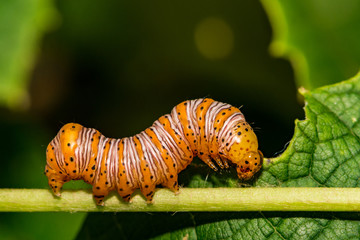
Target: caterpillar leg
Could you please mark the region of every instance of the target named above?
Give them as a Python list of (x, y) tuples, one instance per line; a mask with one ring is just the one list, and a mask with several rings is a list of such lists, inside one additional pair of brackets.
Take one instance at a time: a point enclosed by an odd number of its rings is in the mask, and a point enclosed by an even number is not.
[(218, 171), (218, 169), (212, 161), (210, 157), (206, 155), (198, 155), (199, 158), (204, 162), (211, 168), (215, 171)]
[(152, 184), (143, 183), (140, 189), (142, 193), (145, 197), (146, 199), (148, 204), (152, 203), (156, 185)]
[(166, 187), (170, 189), (172, 191), (177, 195), (179, 193), (178, 176), (179, 175), (170, 175), (170, 177), (167, 182), (162, 183), (162, 186)]
[(104, 198), (109, 194), (109, 190), (103, 187), (96, 185), (94, 185), (93, 188), (93, 193), (94, 199), (97, 205), (102, 206), (106, 205), (105, 204), (104, 202)]
[(105, 195), (97, 195), (93, 194), (94, 199), (97, 205), (102, 206), (106, 205), (105, 204), (104, 201)]
[(118, 188), (117, 189), (118, 194), (122, 197), (125, 202), (131, 202), (131, 196), (134, 191), (134, 189), (129, 188), (125, 189), (120, 187)]
[(225, 157), (220, 156), (222, 161), (224, 165), (224, 167), (225, 169), (229, 168), (228, 161)]
[(221, 169), (224, 169), (224, 165), (222, 160), (218, 157), (215, 157), (214, 159), (217, 164), (218, 164)]

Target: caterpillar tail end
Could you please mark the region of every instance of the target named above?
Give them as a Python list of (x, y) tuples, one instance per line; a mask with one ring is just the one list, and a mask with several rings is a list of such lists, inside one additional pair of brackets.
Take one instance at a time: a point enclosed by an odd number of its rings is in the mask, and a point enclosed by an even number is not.
[(61, 197), (61, 193), (59, 192), (53, 192), (53, 193), (55, 196), (60, 198)]
[(61, 195), (61, 190), (60, 192), (61, 188), (60, 186), (60, 188), (56, 185), (51, 186), (50, 184), (50, 186), (51, 188), (54, 196), (57, 197), (59, 197), (60, 199)]
[(54, 176), (49, 176), (49, 180), (48, 183), (53, 193), (56, 197), (61, 197), (61, 190), (64, 183), (64, 181), (60, 180)]

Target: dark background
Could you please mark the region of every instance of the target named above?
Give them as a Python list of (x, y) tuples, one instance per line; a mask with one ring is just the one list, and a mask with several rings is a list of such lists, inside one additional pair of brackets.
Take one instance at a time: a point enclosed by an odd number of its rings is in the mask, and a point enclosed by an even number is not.
[[(63, 124), (70, 122), (78, 122), (85, 126), (96, 128), (108, 137), (123, 137), (135, 134), (150, 126), (158, 117), (171, 111), (172, 107), (184, 100), (208, 97), (240, 107), (248, 122), (252, 124), (258, 136), (261, 149), (267, 157), (272, 157), (281, 150), (293, 135), (294, 119), (304, 117), (298, 99), (292, 68), (287, 61), (270, 56), (268, 50), (271, 37), (271, 29), (264, 11), (259, 3), (254, 1), (230, 2), (219, 4), (215, 2), (200, 1), (178, 5), (164, 1), (144, 2), (136, 4), (111, 1), (105, 4), (86, 4), (86, 1), (59, 1), (57, 5), (62, 18), (58, 28), (46, 35), (42, 42), (36, 66), (32, 74), (29, 89), (31, 102), (29, 109), (24, 111), (14, 111), (4, 108), (0, 110), (1, 131), (2, 175), (1, 187), (46, 187), (46, 180), (43, 176), (35, 185), (31, 177), (35, 171), (41, 174), (45, 163), (45, 148)], [(198, 50), (194, 37), (198, 24), (208, 18), (217, 18), (225, 22), (233, 33), (234, 41), (233, 48), (226, 57), (218, 59), (209, 59)], [(26, 183), (19, 175), (28, 175)], [(219, 47), (215, 42), (211, 47)], [(222, 44), (220, 36), (219, 46)]]
[[(296, 98), (296, 89), (290, 64), (286, 61), (271, 57), (267, 51), (271, 38), (271, 30), (263, 9), (258, 2), (250, 1), (220, 3), (204, 1), (177, 5), (163, 1), (145, 2), (138, 4), (112, 2), (107, 4), (90, 5), (83, 1), (63, 1), (58, 4), (62, 17), (62, 23), (58, 29), (45, 37), (42, 47), (39, 61), (34, 73), (30, 88), (32, 104), (28, 114), (49, 128), (54, 136), (62, 124), (72, 121), (78, 122), (89, 127), (96, 127), (106, 135), (113, 137), (121, 137), (134, 134), (150, 126), (155, 119), (170, 111), (172, 107), (184, 100), (199, 98), (207, 96), (237, 106), (241, 106), (246, 118), (258, 131), (261, 147), (268, 157), (281, 148), (291, 138), (294, 118), (303, 116)], [(227, 58), (211, 60), (205, 57), (198, 51), (194, 38), (197, 25), (203, 20), (210, 17), (215, 17), (226, 22), (233, 32), (234, 38), (234, 46)]]
[[(184, 100), (208, 97), (240, 107), (247, 120), (254, 128), (259, 140), (260, 148), (266, 157), (273, 157), (282, 150), (293, 134), (294, 120), (303, 117), (301, 102), (297, 100), (297, 91), (294, 81), (293, 71), (288, 61), (270, 56), (268, 49), (272, 35), (269, 22), (262, 7), (258, 1), (186, 1), (181, 3), (162, 1), (125, 2), (121, 1), (90, 2), (83, 0), (63, 0), (56, 3), (60, 18), (59, 26), (43, 38), (29, 87), (30, 97), (30, 107), (23, 111), (14, 111), (4, 107), (0, 109), (1, 157), (0, 188), (47, 188), (47, 180), (43, 173), (45, 162), (45, 148), (63, 124), (70, 122), (76, 122), (88, 127), (98, 128), (107, 137), (123, 137), (135, 134), (150, 126), (158, 117), (171, 111), (172, 107)], [(227, 56), (217, 59), (210, 59), (201, 53), (195, 41), (195, 34), (200, 23), (209, 18), (215, 18), (224, 22), (233, 34), (233, 46)], [(0, 228), (8, 228), (10, 232), (13, 225), (33, 221), (30, 214), (0, 214)], [(215, 49), (223, 47), (221, 30), (218, 34), (215, 26), (208, 25), (210, 40), (212, 35), (220, 40), (211, 43), (210, 47)], [(37, 214), (38, 224), (51, 215)], [(75, 183), (68, 183), (67, 188), (76, 187)], [(28, 231), (32, 231), (31, 225), (24, 224)], [(64, 221), (70, 221), (68, 216), (63, 214)], [(20, 220), (25, 217), (30, 220)]]

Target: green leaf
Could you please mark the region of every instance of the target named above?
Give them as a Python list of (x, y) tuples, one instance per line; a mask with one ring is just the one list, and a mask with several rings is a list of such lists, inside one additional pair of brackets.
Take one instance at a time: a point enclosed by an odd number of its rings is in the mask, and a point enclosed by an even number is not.
[(82, 230), (79, 234), (77, 239), (184, 239), (359, 239), (359, 221), (347, 220), (358, 216), (352, 213), (345, 216), (338, 214), (334, 215), (330, 213), (271, 213), (243, 212), (241, 213), (176, 213), (172, 214), (166, 213), (123, 213), (115, 215), (111, 213), (92, 215), (86, 221)]
[(0, 8), (0, 98), (0, 105), (6, 105), (15, 108), (25, 108), (28, 104), (27, 83), (30, 77), (29, 73), (32, 70), (40, 39), (44, 32), (54, 25), (57, 16), (53, 4), (52, 0), (7, 0), (1, 1)]
[[(358, 187), (360, 176), (360, 74), (352, 79), (341, 83), (317, 89), (311, 92), (302, 91), (306, 102), (305, 109), (306, 119), (302, 121), (296, 121), (295, 132), (294, 136), (285, 152), (275, 159), (266, 159), (262, 172), (255, 182), (255, 186), (261, 187), (270, 186), (289, 187), (287, 186), (310, 187)], [(150, 238), (159, 239), (358, 239), (360, 235), (360, 218), (358, 214), (348, 213), (316, 213), (289, 212), (285, 213), (271, 212), (265, 213), (250, 212), (246, 213), (120, 213), (115, 215), (90, 213), (77, 239), (109, 239), (115, 237), (127, 239), (146, 239)], [(189, 186), (231, 186), (222, 177), (235, 177), (230, 173), (217, 179), (217, 174), (202, 173), (196, 164), (183, 172), (190, 172), (187, 176), (181, 175), (179, 181)]]
[(327, 87), (320, 88), (311, 92), (303, 92), (306, 104), (305, 106), (306, 120), (302, 121), (296, 121), (296, 127), (294, 136), (285, 152), (279, 157), (272, 159), (265, 163), (263, 173), (257, 181), (257, 186), (303, 186), (350, 187), (359, 187), (360, 169), (360, 144), (359, 140), (360, 134), (360, 73), (351, 80)]
[(275, 55), (287, 58), (291, 61), (294, 69), (298, 86), (302, 86), (308, 89), (313, 89), (328, 84), (338, 82), (351, 77), (358, 71), (360, 64), (360, 48), (358, 37), (360, 34), (360, 0), (347, 0), (343, 1), (329, 0), (319, 0), (315, 1), (309, 0), (296, 1), (278, 0), (261, 0), (270, 19), (273, 29), (274, 34), (273, 41), (270, 47), (271, 52)]

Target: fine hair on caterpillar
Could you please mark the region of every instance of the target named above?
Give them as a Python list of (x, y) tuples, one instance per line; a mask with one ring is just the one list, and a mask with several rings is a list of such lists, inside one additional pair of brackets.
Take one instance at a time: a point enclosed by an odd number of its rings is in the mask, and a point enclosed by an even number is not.
[(187, 100), (174, 107), (170, 114), (166, 114), (155, 121), (153, 125), (135, 136), (118, 139), (104, 137), (97, 129), (87, 128), (75, 123), (69, 123), (63, 126), (55, 137), (49, 144), (46, 151), (46, 160), (45, 173), (48, 178), (49, 185), (56, 196), (60, 196), (60, 190), (65, 182), (82, 179), (86, 182), (92, 184), (94, 199), (98, 205), (104, 205), (104, 199), (111, 191), (116, 190), (125, 201), (130, 201), (132, 193), (139, 188), (149, 204), (152, 202), (156, 186), (161, 185), (177, 193), (179, 191), (178, 174), (188, 166), (196, 155), (199, 158), (215, 171), (229, 167), (229, 163), (235, 164), (239, 180), (250, 180), (262, 167), (263, 155), (258, 149), (257, 137), (239, 109), (228, 104), (222, 103), (209, 98), (204, 99)]

